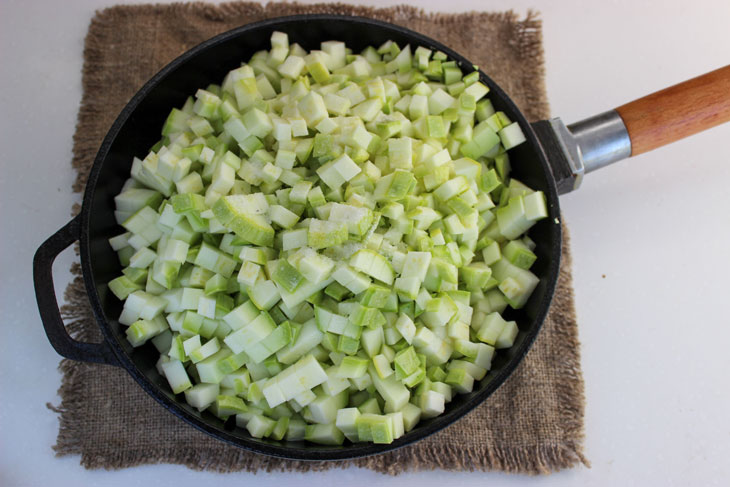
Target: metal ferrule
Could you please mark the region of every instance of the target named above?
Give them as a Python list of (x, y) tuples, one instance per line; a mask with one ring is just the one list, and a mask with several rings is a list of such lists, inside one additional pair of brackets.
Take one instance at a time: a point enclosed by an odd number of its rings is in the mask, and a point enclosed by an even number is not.
[(577, 189), (581, 183), (583, 175), (631, 156), (631, 143), (627, 129), (619, 114), (614, 109), (566, 126), (559, 118), (551, 119), (550, 123), (556, 134), (562, 148), (568, 156), (568, 162), (574, 177), (573, 189)]
[(619, 114), (614, 109), (572, 124), (566, 127), (572, 134), (580, 151), (585, 169), (586, 174), (617, 161), (630, 157), (631, 153), (631, 143), (627, 129)]

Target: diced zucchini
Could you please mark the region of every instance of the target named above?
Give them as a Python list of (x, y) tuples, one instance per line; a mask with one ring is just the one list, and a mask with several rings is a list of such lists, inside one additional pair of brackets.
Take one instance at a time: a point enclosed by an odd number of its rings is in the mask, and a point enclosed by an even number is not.
[(425, 419), (444, 413), (454, 394), (470, 392), (490, 368), (497, 349), (512, 347), (519, 336), (518, 323), (501, 318), (508, 305), (516, 310), (526, 305), (539, 280), (530, 270), (543, 250), (525, 234), (549, 213), (545, 194), (512, 177), (511, 167), (522, 163), (511, 149), (527, 140), (518, 123), (493, 107), (477, 70), (465, 74), (445, 53), (388, 42), (355, 52), (339, 41), (322, 42), (320, 50), (306, 51), (281, 32), (273, 32), (270, 47), (228, 73), (220, 84), (210, 84), (168, 114), (161, 137), (144, 159), (132, 159), (131, 175), (115, 199), (115, 218), (126, 230), (108, 241), (125, 268), (107, 286), (124, 303), (119, 320), (131, 345), (138, 348), (150, 340), (161, 356), (156, 365), (175, 395), (183, 392), (189, 405), (225, 420), (232, 417), (254, 437), (337, 445), (345, 440), (391, 443)]

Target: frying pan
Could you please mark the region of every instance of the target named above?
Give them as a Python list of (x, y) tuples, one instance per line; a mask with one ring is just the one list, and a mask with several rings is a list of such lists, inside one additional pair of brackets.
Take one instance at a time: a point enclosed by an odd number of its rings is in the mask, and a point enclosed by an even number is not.
[[(541, 280), (524, 309), (505, 311), (505, 317), (518, 322), (520, 331), (513, 347), (497, 353), (490, 373), (469, 394), (457, 395), (441, 416), (420, 422), (413, 430), (387, 446), (362, 443), (334, 446), (251, 438), (246, 431), (205, 412), (200, 413), (171, 391), (154, 366), (159, 355), (150, 343), (134, 350), (127, 342), (123, 327), (117, 320), (123, 304), (108, 291), (107, 283), (122, 272), (119, 262), (107, 239), (123, 231), (115, 222), (113, 199), (129, 176), (133, 156), (143, 157), (155, 142), (171, 106), (181, 106), (190, 93), (219, 80), (258, 50), (267, 49), (272, 31), (285, 31), (291, 40), (308, 50), (317, 48), (322, 40), (342, 40), (355, 51), (390, 40), (442, 51), (469, 73), (474, 65), (439, 42), (402, 27), (370, 19), (329, 15), (303, 15), (267, 20), (242, 27), (214, 37), (176, 58), (143, 86), (122, 111), (102, 142), (89, 176), (80, 213), (39, 247), (34, 258), (34, 283), (39, 310), (49, 342), (60, 355), (75, 360), (123, 367), (149, 395), (172, 413), (211, 436), (234, 445), (263, 454), (302, 460), (333, 460), (360, 457), (389, 451), (419, 440), (451, 424), (484, 401), (508, 378), (532, 345), (547, 314), (556, 285), (561, 257), (561, 231), (558, 195), (578, 188), (584, 174), (616, 161), (646, 151), (730, 119), (730, 70), (729, 66), (572, 125), (567, 126), (558, 119), (529, 123), (503, 90), (485, 74), (480, 72), (481, 79), (490, 89), (489, 96), (496, 110), (502, 110), (522, 127), (527, 142), (512, 150), (513, 176), (546, 195), (549, 215), (530, 230), (538, 258), (532, 270)], [(105, 340), (100, 343), (82, 343), (71, 338), (63, 325), (53, 287), (52, 264), (58, 253), (79, 240), (83, 275), (92, 310)]]

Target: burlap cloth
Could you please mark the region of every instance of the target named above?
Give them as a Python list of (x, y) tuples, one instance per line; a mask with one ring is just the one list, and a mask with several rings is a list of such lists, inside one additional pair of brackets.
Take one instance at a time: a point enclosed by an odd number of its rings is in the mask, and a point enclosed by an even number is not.
[[(537, 474), (567, 468), (586, 461), (582, 453), (584, 398), (570, 272), (571, 260), (566, 237), (563, 264), (552, 309), (533, 348), (509, 380), (480, 407), (450, 427), (418, 443), (387, 454), (345, 462), (295, 462), (253, 454), (212, 439), (173, 416), (151, 399), (121, 368), (62, 360), (60, 366), (63, 376), (60, 392), (61, 405), (52, 408), (60, 414), (60, 431), (54, 448), (58, 455), (80, 454), (84, 467), (113, 469), (158, 462), (184, 464), (191, 468), (217, 471), (318, 470), (355, 465), (394, 475), (409, 470), (496, 470)], [(403, 25), (439, 40), (482, 67), (504, 88), (532, 121), (549, 115), (545, 92), (541, 24), (532, 13), (522, 21), (513, 12), (449, 14), (427, 14), (413, 7), (378, 9), (330, 4), (319, 5), (232, 3), (216, 6), (199, 4), (117, 6), (96, 13), (85, 40), (82, 100), (74, 142), (73, 166), (79, 174), (73, 190), (81, 191), (101, 140), (123, 106), (146, 80), (177, 55), (216, 34), (262, 18), (302, 13), (325, 12), (369, 16)], [(99, 341), (100, 334), (92, 316), (77, 264), (73, 270), (77, 277), (67, 290), (63, 312), (72, 334), (81, 339)]]

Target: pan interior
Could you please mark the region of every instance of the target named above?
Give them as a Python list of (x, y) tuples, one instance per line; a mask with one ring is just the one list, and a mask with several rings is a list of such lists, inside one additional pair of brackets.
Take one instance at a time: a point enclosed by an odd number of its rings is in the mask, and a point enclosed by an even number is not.
[(550, 217), (538, 223), (529, 233), (537, 245), (536, 252), (538, 259), (532, 270), (542, 280), (524, 309), (505, 313), (505, 318), (518, 320), (520, 332), (515, 345), (507, 350), (500, 350), (487, 377), (478, 384), (470, 394), (456, 396), (442, 416), (420, 422), (415, 429), (390, 445), (361, 444), (327, 447), (297, 442), (279, 442), (251, 438), (245, 430), (234, 428), (208, 413), (200, 413), (186, 404), (182, 395), (176, 397), (170, 392), (166, 380), (158, 374), (155, 364), (159, 354), (150, 343), (134, 350), (125, 339), (124, 328), (117, 320), (122, 308), (121, 303), (109, 292), (106, 283), (120, 274), (121, 266), (107, 239), (124, 231), (115, 223), (113, 199), (129, 176), (133, 156), (143, 158), (159, 139), (162, 125), (172, 107), (180, 107), (188, 96), (211, 83), (220, 83), (226, 73), (251, 57), (256, 51), (269, 48), (270, 34), (276, 30), (287, 32), (290, 40), (309, 50), (318, 48), (322, 40), (342, 40), (355, 51), (390, 40), (415, 47), (419, 45), (444, 51), (467, 72), (473, 69), (468, 61), (429, 39), (399, 27), (370, 20), (327, 16), (301, 16), (253, 24), (216, 37), (178, 58), (147, 83), (123, 111), (108, 134), (96, 158), (84, 199), (84, 234), (82, 238), (82, 264), (91, 302), (106, 338), (116, 350), (122, 363), (144, 389), (174, 413), (216, 437), (262, 453), (300, 459), (336, 459), (368, 455), (393, 449), (426, 436), (450, 424), (484, 400), (509, 374), (525, 354), (537, 333), (547, 311), (557, 276), (560, 246), (560, 228), (554, 221), (558, 216), (557, 196), (548, 166), (528, 123), (510, 100), (492, 80), (484, 76), (481, 80), (491, 88), (490, 97), (496, 109), (504, 111), (512, 120), (519, 121), (529, 141), (511, 151), (513, 175), (533, 188), (543, 190), (548, 198)]

